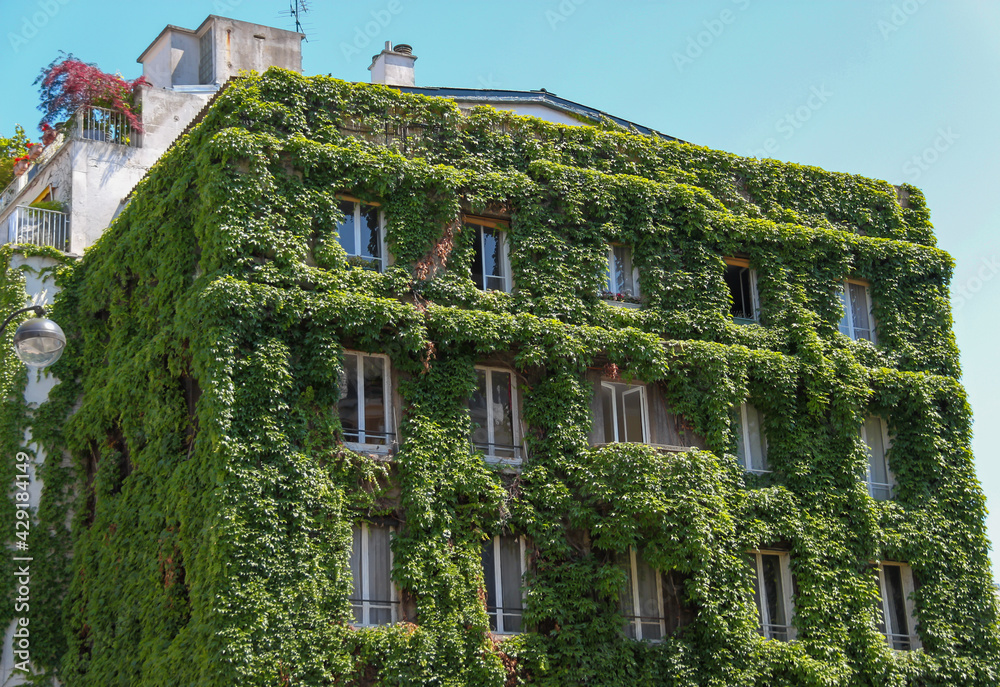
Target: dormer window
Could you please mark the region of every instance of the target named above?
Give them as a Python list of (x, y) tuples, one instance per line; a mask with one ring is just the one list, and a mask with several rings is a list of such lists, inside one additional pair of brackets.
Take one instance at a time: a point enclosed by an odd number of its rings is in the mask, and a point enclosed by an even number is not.
[(509, 260), (509, 248), (504, 224), (498, 221), (481, 218), (465, 218), (464, 223), (466, 231), (474, 231), (474, 254), (472, 268), (472, 276), (477, 288), (486, 291), (492, 290), (506, 292), (511, 292), (512, 283)]
[(612, 244), (608, 250), (607, 289), (607, 297), (616, 300), (623, 298), (638, 300), (640, 295), (638, 270), (633, 266), (632, 249), (628, 246)]
[(348, 263), (378, 272), (383, 272), (386, 266), (386, 251), (384, 225), (385, 221), (384, 214), (376, 204), (370, 204), (347, 198), (340, 201), (339, 208), (343, 215), (343, 219), (337, 226), (338, 241), (348, 256)]
[(755, 271), (751, 268), (747, 259), (739, 258), (725, 257), (726, 268), (724, 277), (731, 297), (730, 313), (735, 323), (741, 324), (759, 323), (759, 305)]
[(860, 280), (849, 279), (844, 281), (839, 293), (843, 309), (843, 316), (839, 326), (840, 331), (854, 340), (868, 340), (875, 344), (874, 320), (872, 313), (872, 303), (868, 283)]

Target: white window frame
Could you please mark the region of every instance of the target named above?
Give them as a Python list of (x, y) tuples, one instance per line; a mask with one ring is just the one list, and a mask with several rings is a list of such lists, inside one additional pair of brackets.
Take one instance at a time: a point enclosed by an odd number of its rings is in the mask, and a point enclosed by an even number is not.
[(639, 271), (635, 264), (633, 247), (628, 245), (612, 243), (608, 245), (607, 279), (606, 284), (607, 291), (611, 294), (617, 294), (617, 276), (614, 252), (615, 247), (628, 249), (629, 261), (632, 265), (632, 275), (634, 287), (634, 294), (624, 294), (635, 299), (641, 298), (642, 293), (639, 278)]
[[(360, 589), (360, 599), (357, 600), (362, 608), (362, 622), (352, 622), (353, 625), (365, 627), (376, 627), (380, 624), (371, 622), (371, 609), (385, 609), (385, 602), (373, 603), (370, 599), (369, 581), (367, 575), (362, 574)], [(399, 600), (398, 593), (395, 583), (391, 581), (391, 572), (394, 562), (392, 549), (390, 544), (389, 555), (390, 583), (390, 593), (389, 608), (391, 616), (390, 624), (396, 623), (398, 619)], [(360, 559), (365, 572), (369, 571), (369, 523), (363, 521), (360, 526), (361, 530), (361, 552)], [(395, 527), (388, 526), (390, 543), (396, 535)], [(349, 599), (352, 603), (352, 619), (353, 613), (354, 599)]]
[[(501, 250), (501, 277), (503, 281), (503, 293), (510, 293), (512, 289), (512, 280), (509, 253), (508, 226), (499, 221), (465, 215), (462, 220), (464, 225), (472, 225), (476, 227), (476, 236), (474, 240), (479, 242), (479, 254), (485, 259), (485, 235), (480, 229), (485, 228), (494, 230), (497, 234)], [(487, 276), (483, 268), (483, 292), (497, 290), (487, 287)]]
[[(613, 401), (611, 405), (612, 421), (614, 432), (614, 438), (604, 437), (604, 443), (629, 443), (628, 436), (622, 441), (618, 435), (617, 405), (614, 401), (616, 397), (615, 387), (626, 387), (622, 393), (623, 397), (628, 394), (638, 391), (640, 395), (643, 435), (643, 441), (634, 443), (650, 444), (650, 436), (648, 400), (645, 384), (628, 384), (621, 382), (614, 382), (602, 380), (601, 385), (602, 389), (610, 389)], [(608, 412), (605, 406), (603, 411)]]
[[(791, 641), (796, 638), (796, 628), (792, 622), (794, 615), (794, 605), (792, 597), (793, 589), (793, 583), (789, 563), (790, 557), (787, 551), (761, 549), (750, 552), (754, 560), (754, 572), (756, 579), (759, 602), (757, 610), (760, 621), (759, 633), (768, 640)], [(771, 622), (768, 599), (766, 597), (766, 587), (764, 583), (763, 555), (778, 556), (783, 596), (781, 603), (785, 613), (787, 625), (779, 625)], [(787, 640), (775, 636), (777, 627), (787, 635)]]
[[(916, 630), (917, 626), (912, 597), (914, 590), (912, 570), (908, 564), (899, 562), (882, 561), (877, 565), (879, 599), (885, 630), (883, 634), (890, 648), (901, 651), (918, 649), (922, 646), (919, 635)], [(900, 577), (906, 612), (906, 621), (908, 625), (906, 633), (898, 632), (899, 628), (891, 627), (895, 621), (890, 612), (884, 570), (887, 565), (900, 568)], [(908, 643), (908, 648), (895, 649), (894, 642)]]
[[(493, 549), (494, 598), (499, 604), (493, 608), (492, 614), (487, 606), (487, 617), (495, 617), (496, 630), (491, 630), (492, 634), (511, 635), (523, 633), (523, 620), (525, 593), (523, 581), (527, 570), (526, 547), (526, 539), (522, 536), (517, 537), (519, 548), (520, 575), (518, 579), (518, 584), (521, 594), (522, 605), (520, 611), (522, 630), (510, 630), (504, 627), (504, 607), (500, 605), (503, 601), (503, 582), (501, 570), (500, 535), (495, 535), (490, 542)], [(513, 615), (513, 613), (506, 613), (506, 615)]]
[[(853, 284), (864, 288), (867, 310), (869, 318), (870, 341), (873, 345), (877, 343), (876, 332), (876, 324), (873, 312), (870, 284), (866, 281), (854, 279), (845, 279), (841, 285), (840, 294), (843, 311), (841, 321), (838, 325), (838, 331), (848, 336), (854, 341), (863, 340), (869, 340), (856, 334), (850, 297), (850, 285)], [(846, 319), (848, 332), (844, 332), (840, 329), (840, 325)]]
[(396, 439), (391, 388), (391, 361), (387, 355), (344, 349), (344, 355), (358, 355), (356, 370), (350, 372), (345, 368), (345, 374), (354, 374), (358, 392), (358, 436), (360, 440), (365, 435), (363, 367), (365, 357), (384, 359), (383, 392), (383, 399), (386, 430), (385, 444), (375, 444), (362, 441), (344, 441), (344, 445), (353, 450), (369, 452), (386, 453), (391, 451)]
[(630, 564), (629, 579), (631, 584), (632, 610), (632, 617), (626, 617), (626, 624), (632, 624), (636, 641), (657, 642), (663, 641), (667, 636), (663, 597), (663, 574), (659, 569), (653, 568), (656, 574), (656, 597), (660, 634), (660, 638), (647, 639), (642, 636), (643, 628), (643, 618), (650, 618), (642, 615), (642, 605), (639, 596), (637, 551), (635, 547), (629, 546), (629, 560)]
[[(866, 422), (861, 423), (861, 437), (865, 444), (869, 459), (866, 465), (866, 475), (865, 482), (871, 497), (877, 500), (892, 500), (896, 484), (895, 478), (888, 461), (888, 453), (891, 447), (891, 440), (885, 420), (879, 416), (869, 416), (878, 420), (882, 434), (883, 448), (883, 459), (886, 465), (886, 471), (889, 482), (885, 484), (873, 482), (873, 478), (871, 470), (871, 462), (874, 456), (871, 446), (868, 441)], [(887, 495), (883, 498), (876, 492), (882, 488)]]
[(727, 268), (734, 267), (745, 268), (749, 270), (749, 276), (752, 313), (752, 318), (740, 318), (752, 320), (755, 324), (760, 322), (760, 309), (756, 270), (750, 266), (749, 259), (726, 257), (724, 260)]
[(487, 395), (487, 424), (488, 444), (473, 444), (474, 448), (482, 452), (486, 462), (495, 464), (520, 465), (524, 456), (523, 439), (520, 424), (520, 413), (517, 377), (513, 370), (500, 367), (480, 366), (475, 366), (475, 371), (484, 371), (486, 375), (486, 389), (488, 394), (492, 386), (492, 372), (509, 373), (511, 381), (511, 420), (514, 443), (512, 447), (515, 453), (515, 457), (511, 458), (490, 453), (489, 447), (496, 447), (494, 425), (494, 406)]
[[(767, 437), (761, 424), (760, 431), (764, 463), (769, 467), (766, 469), (754, 469), (750, 467), (751, 455), (749, 435), (749, 427), (748, 406), (753, 404), (744, 403), (740, 405), (740, 413), (741, 431), (736, 439), (743, 444), (743, 454), (746, 462), (742, 463), (745, 472), (758, 475), (762, 475), (771, 473), (770, 465), (767, 455)], [(762, 415), (758, 409), (758, 416)]]
[[(359, 252), (362, 244), (361, 237), (361, 206), (365, 205), (378, 208), (379, 226), (378, 230), (379, 238), (380, 257), (376, 259), (358, 253), (348, 254), (348, 258), (357, 258), (376, 265), (378, 273), (384, 273), (389, 263), (386, 239), (386, 216), (379, 203), (362, 201), (354, 197), (341, 195), (337, 200), (341, 202), (351, 202), (354, 206), (354, 245)], [(341, 224), (337, 228), (338, 236)]]

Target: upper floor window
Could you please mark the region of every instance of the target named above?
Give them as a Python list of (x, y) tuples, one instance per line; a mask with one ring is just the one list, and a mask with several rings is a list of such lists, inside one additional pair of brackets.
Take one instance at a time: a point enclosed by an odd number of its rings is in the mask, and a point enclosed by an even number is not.
[(489, 462), (520, 462), (521, 458), (516, 382), (513, 373), (507, 370), (491, 368), (476, 367), (476, 388), (469, 402), (470, 415), (472, 423), (472, 442), (475, 448), (482, 451)]
[(843, 309), (843, 316), (839, 326), (840, 331), (854, 340), (864, 339), (875, 343), (874, 319), (872, 315), (872, 304), (868, 285), (864, 282), (855, 280), (845, 280), (839, 294)]
[(786, 641), (794, 638), (794, 629), (791, 623), (793, 612), (791, 593), (792, 583), (788, 562), (789, 558), (788, 554), (783, 552), (759, 551), (750, 553), (750, 562), (753, 569), (753, 592), (760, 623), (760, 632), (765, 638)]
[(397, 620), (399, 603), (391, 580), (392, 556), (390, 545), (392, 528), (369, 523), (353, 525), (350, 561), (351, 583), (351, 603), (355, 624), (369, 626), (393, 623)]
[(759, 305), (755, 271), (750, 268), (748, 259), (725, 257), (726, 267), (724, 277), (731, 296), (730, 313), (736, 323), (743, 324), (759, 322)]
[(387, 356), (346, 351), (344, 355), (344, 376), (342, 381), (338, 409), (345, 442), (367, 448), (387, 450), (396, 436), (391, 431), (391, 415), (389, 362)]
[(646, 389), (644, 384), (628, 384), (616, 382), (602, 381), (599, 390), (601, 401), (601, 417), (597, 420), (602, 423), (604, 431), (604, 443), (632, 442), (641, 443), (648, 443), (649, 434)]
[(637, 300), (640, 296), (638, 269), (634, 267), (631, 247), (613, 244), (608, 247), (608, 263), (606, 289), (610, 298), (624, 297)]
[(618, 561), (626, 573), (626, 582), (620, 593), (620, 609), (626, 620), (625, 633), (630, 639), (647, 640), (662, 640), (667, 631), (667, 620), (663, 611), (664, 607), (663, 590), (660, 572), (647, 563), (636, 549), (632, 548)]
[(758, 474), (770, 472), (767, 456), (767, 443), (764, 433), (761, 413), (751, 404), (746, 403), (741, 405), (739, 409), (737, 447), (737, 456), (740, 463), (747, 472)]
[(910, 650), (919, 648), (920, 642), (916, 632), (911, 595), (914, 590), (913, 576), (910, 566), (900, 563), (882, 562), (877, 568), (879, 595), (879, 603), (876, 609), (876, 618), (880, 631), (885, 635), (890, 647), (897, 650)]
[(482, 549), (482, 560), (486, 598), (486, 608), (491, 630), (499, 634), (521, 633), (523, 610), (522, 580), (525, 570), (525, 542), (523, 538), (504, 534), (492, 538)]
[(345, 218), (337, 225), (338, 240), (348, 256), (348, 260), (365, 268), (381, 272), (385, 270), (387, 253), (385, 244), (384, 215), (377, 206), (347, 199), (340, 202), (339, 207)]
[(467, 218), (464, 223), (467, 230), (475, 231), (472, 277), (479, 289), (511, 292), (511, 277), (506, 233), (502, 224), (491, 220)]
[(890, 446), (890, 440), (886, 426), (882, 419), (876, 416), (868, 416), (861, 428), (862, 437), (866, 444), (869, 458), (866, 473), (866, 482), (871, 496), (878, 500), (887, 500), (892, 498), (894, 479), (887, 462), (887, 452)]

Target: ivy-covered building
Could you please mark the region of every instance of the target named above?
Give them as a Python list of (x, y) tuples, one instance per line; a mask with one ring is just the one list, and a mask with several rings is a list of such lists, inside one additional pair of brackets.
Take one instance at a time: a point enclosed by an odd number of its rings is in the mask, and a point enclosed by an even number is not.
[(396, 89), (276, 70), (234, 81), (146, 177), (116, 221), (81, 260), (63, 266), (55, 312), (71, 343), (53, 372), (62, 381), (32, 418), (34, 438), (64, 462), (47, 461), (38, 528), (39, 609), (63, 621), (37, 629), (34, 659), (69, 685), (994, 685), (998, 679), (1000, 637), (984, 532), (984, 505), (969, 450), (970, 422), (947, 303), (952, 260), (936, 246), (927, 209), (918, 189), (797, 165), (743, 158), (615, 125), (571, 126)]

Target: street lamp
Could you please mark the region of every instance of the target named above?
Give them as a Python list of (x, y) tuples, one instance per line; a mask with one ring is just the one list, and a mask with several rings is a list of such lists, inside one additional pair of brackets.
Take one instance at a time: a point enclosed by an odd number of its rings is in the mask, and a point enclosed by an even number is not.
[(8, 316), (0, 326), (0, 334), (2, 334), (11, 320), (22, 313), (33, 311), (37, 317), (22, 323), (15, 332), (13, 340), (15, 353), (22, 362), (31, 367), (44, 368), (56, 362), (62, 354), (66, 344), (66, 338), (58, 324), (44, 317), (45, 311), (43, 307), (35, 305), (20, 309)]

